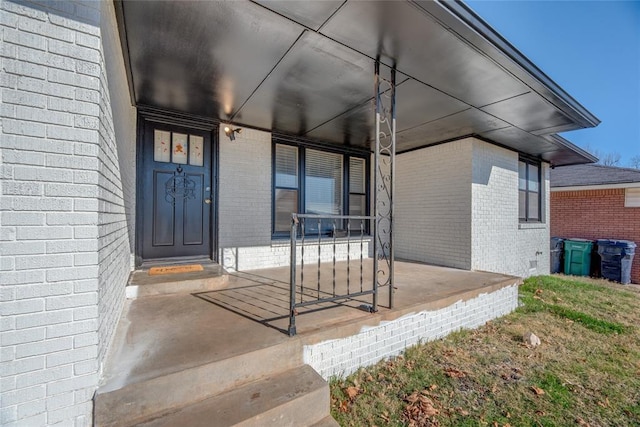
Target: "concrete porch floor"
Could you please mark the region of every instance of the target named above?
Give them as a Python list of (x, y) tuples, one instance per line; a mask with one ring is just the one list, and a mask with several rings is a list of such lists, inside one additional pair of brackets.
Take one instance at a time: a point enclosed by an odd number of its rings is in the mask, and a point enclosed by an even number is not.
[[(408, 262), (395, 261), (396, 288), (394, 308), (388, 309), (388, 287), (380, 291), (378, 313), (370, 313), (356, 308), (362, 304), (371, 304), (371, 296), (360, 297), (359, 301), (338, 304), (332, 303), (325, 304), (319, 309), (309, 308), (301, 311), (296, 320), (298, 334), (293, 338), (285, 334), (288, 323), (289, 267), (231, 273), (226, 288), (220, 290), (190, 294), (178, 294), (146, 297), (127, 301), (123, 311), (103, 374), (99, 393), (105, 393), (145, 381), (228, 359), (275, 346), (281, 347), (281, 357), (291, 358), (292, 365), (302, 364), (302, 346), (353, 335), (366, 326), (376, 326), (382, 321), (396, 319), (406, 314), (428, 310), (434, 310), (518, 283), (518, 278), (493, 273), (475, 272)], [(323, 290), (332, 276), (330, 263), (321, 266)], [(316, 285), (317, 270), (308, 265), (305, 270), (310, 285)], [(338, 281), (345, 278), (346, 263), (338, 263)], [(359, 265), (351, 276), (359, 288)], [(365, 264), (365, 278), (372, 275), (369, 260)]]

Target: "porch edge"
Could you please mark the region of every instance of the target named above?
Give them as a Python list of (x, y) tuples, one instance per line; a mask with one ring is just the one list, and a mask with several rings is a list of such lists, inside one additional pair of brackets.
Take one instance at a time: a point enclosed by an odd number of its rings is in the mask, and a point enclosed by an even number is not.
[[(337, 339), (331, 339), (303, 346), (303, 361), (312, 367), (325, 379), (335, 376), (347, 376), (361, 367), (370, 366), (381, 360), (398, 355), (410, 346), (442, 338), (451, 333), (463, 329), (475, 329), (489, 321), (507, 314), (516, 309), (518, 305), (518, 290), (521, 280), (515, 279), (480, 289), (473, 298), (463, 295), (452, 295), (437, 302), (438, 308), (424, 304), (417, 310), (408, 309), (391, 320), (386, 320), (381, 316), (378, 324), (374, 326), (360, 325), (360, 331)], [(448, 301), (449, 305), (443, 306)]]

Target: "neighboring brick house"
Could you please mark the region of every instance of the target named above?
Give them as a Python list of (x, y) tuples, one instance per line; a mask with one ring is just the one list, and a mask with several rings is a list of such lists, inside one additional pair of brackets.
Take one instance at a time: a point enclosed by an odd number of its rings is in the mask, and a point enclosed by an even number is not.
[(124, 302), (129, 272), (153, 260), (176, 262), (203, 258), (240, 271), (289, 263), (287, 234), (292, 211), (372, 215), (375, 189), (371, 141), (376, 138), (372, 105), (375, 63), (378, 58), (385, 78), (397, 67), (397, 142), (394, 227), (396, 256), (414, 261), (521, 276), (549, 273), (549, 171), (552, 166), (592, 162), (596, 159), (554, 133), (596, 126), (599, 121), (461, 2), (285, 2), (47, 1), (0, 0), (1, 111), (0, 218), (0, 425), (91, 425), (93, 398)]
[[(550, 174), (551, 190), (551, 235), (564, 238), (611, 239), (630, 240), (640, 246), (640, 170), (592, 164), (560, 167), (553, 169)], [(640, 284), (640, 258), (637, 253), (632, 266), (631, 277), (632, 283)]]

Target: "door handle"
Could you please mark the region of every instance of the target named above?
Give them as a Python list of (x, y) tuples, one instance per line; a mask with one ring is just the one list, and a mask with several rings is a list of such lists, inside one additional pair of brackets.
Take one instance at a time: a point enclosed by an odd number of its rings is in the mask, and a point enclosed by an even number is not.
[(206, 198), (205, 200), (204, 198), (204, 203), (207, 204), (211, 204), (212, 200), (210, 198)]

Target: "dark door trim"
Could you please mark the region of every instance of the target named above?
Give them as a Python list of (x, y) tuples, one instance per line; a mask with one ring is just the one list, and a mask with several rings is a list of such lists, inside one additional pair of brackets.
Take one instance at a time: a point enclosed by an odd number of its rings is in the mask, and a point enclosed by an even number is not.
[(136, 223), (135, 242), (135, 267), (141, 266), (144, 260), (142, 256), (143, 238), (143, 204), (141, 188), (143, 188), (143, 148), (145, 140), (145, 124), (152, 122), (192, 128), (210, 132), (211, 148), (211, 185), (213, 196), (213, 205), (210, 217), (210, 242), (209, 255), (211, 260), (218, 263), (218, 218), (219, 190), (218, 186), (219, 156), (218, 122), (209, 119), (182, 113), (163, 110), (150, 107), (138, 106), (138, 113), (136, 135), (136, 205), (135, 219)]

